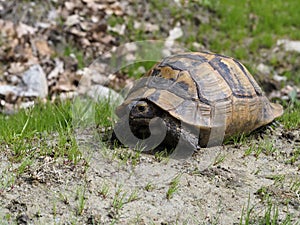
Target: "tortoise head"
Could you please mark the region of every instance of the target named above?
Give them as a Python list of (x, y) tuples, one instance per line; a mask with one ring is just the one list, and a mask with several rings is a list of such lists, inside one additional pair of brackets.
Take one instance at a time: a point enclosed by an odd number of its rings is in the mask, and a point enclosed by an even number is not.
[(150, 122), (153, 118), (157, 117), (161, 117), (163, 114), (163, 110), (150, 101), (144, 100), (140, 100), (136, 102), (135, 102), (131, 109), (129, 116), (129, 123), (131, 130), (136, 137), (143, 139), (148, 138), (151, 134), (149, 127)]
[(151, 136), (150, 127), (150, 121), (158, 117), (163, 120), (165, 127), (166, 125), (166, 133), (159, 133), (161, 132), (165, 132), (161, 129), (159, 125), (158, 125), (156, 130), (157, 134), (165, 136), (164, 140), (154, 151), (163, 150), (166, 148), (170, 149), (174, 149), (179, 139), (180, 133), (180, 122), (169, 114), (169, 113), (155, 104), (148, 100), (139, 100), (134, 103), (131, 109), (129, 116), (129, 122), (130, 128), (133, 134), (137, 137), (141, 139), (145, 139)]
[(157, 106), (151, 102), (144, 100), (140, 100), (136, 102), (131, 109), (130, 115), (130, 119), (137, 120), (149, 120), (158, 116), (161, 116), (162, 112), (162, 109), (161, 109)]

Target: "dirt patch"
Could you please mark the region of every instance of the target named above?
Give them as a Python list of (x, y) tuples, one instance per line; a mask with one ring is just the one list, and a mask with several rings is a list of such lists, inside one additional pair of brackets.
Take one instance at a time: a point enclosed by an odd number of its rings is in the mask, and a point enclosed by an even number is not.
[[(279, 221), (283, 221), (289, 214), (294, 222), (299, 222), (300, 214), (299, 184), (300, 180), (300, 162), (299, 155), (293, 158), (299, 149), (299, 131), (294, 131), (290, 134), (278, 127), (269, 134), (265, 132), (252, 135), (241, 146), (227, 145), (212, 148), (202, 149), (192, 157), (184, 160), (165, 159), (157, 156), (136, 153), (128, 149), (118, 149), (110, 150), (96, 142), (92, 135), (81, 134), (78, 140), (84, 159), (75, 165), (63, 160), (55, 160), (50, 157), (40, 158), (25, 172), (21, 176), (17, 176), (13, 186), (1, 189), (0, 208), (0, 216), (7, 221), (15, 221), (19, 224), (68, 224), (73, 223), (84, 224), (106, 224), (110, 223), (123, 224), (173, 224), (177, 223), (196, 224), (239, 224), (241, 217), (245, 218), (247, 210), (251, 209), (252, 221), (264, 216), (267, 209), (272, 206), (278, 209)], [(268, 140), (273, 144), (273, 150), (268, 152), (269, 147), (262, 147), (261, 153), (256, 151)], [(13, 171), (8, 164), (1, 163), (1, 172)], [(253, 151), (249, 154), (249, 146), (256, 146)]]

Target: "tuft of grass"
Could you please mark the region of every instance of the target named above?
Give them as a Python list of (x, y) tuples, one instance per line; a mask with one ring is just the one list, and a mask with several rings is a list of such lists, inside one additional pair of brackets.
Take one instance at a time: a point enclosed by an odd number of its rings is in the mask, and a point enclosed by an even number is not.
[(121, 165), (132, 165), (133, 167), (137, 166), (140, 162), (142, 150), (135, 150), (120, 148), (115, 147), (112, 151), (110, 149), (111, 155), (111, 160), (118, 160), (120, 166)]
[(298, 178), (294, 179), (292, 179), (290, 185), (290, 190), (294, 192), (298, 195), (299, 195), (300, 189), (300, 179)]
[(155, 186), (151, 183), (147, 183), (147, 184), (144, 188), (145, 190), (149, 192), (155, 189)]
[(255, 149), (255, 144), (252, 143), (245, 151), (244, 153), (244, 157), (247, 156), (251, 155), (251, 153), (252, 155)]
[(85, 187), (81, 187), (76, 190), (77, 207), (76, 213), (77, 215), (81, 215), (83, 214), (86, 203), (86, 199), (85, 194), (86, 190)]
[(243, 144), (244, 146), (247, 140), (248, 136), (248, 135), (244, 133), (240, 134), (237, 134), (232, 136), (225, 139), (224, 142), (225, 145), (232, 144), (236, 147), (238, 148), (242, 146)]
[(0, 181), (0, 195), (4, 190), (8, 190), (7, 189), (9, 190), (12, 189), (16, 180), (16, 174), (12, 172), (10, 172), (8, 168), (6, 169), (2, 171), (1, 170)]
[(266, 155), (272, 155), (276, 150), (277, 152), (276, 146), (275, 148), (274, 142), (268, 139), (261, 141), (259, 144), (258, 148), (262, 150), (259, 151), (262, 152)]
[(107, 198), (107, 197), (109, 193), (110, 187), (108, 184), (104, 183), (103, 185), (102, 183), (101, 189), (100, 187), (99, 193), (104, 199)]
[(170, 183), (169, 187), (166, 194), (166, 198), (169, 200), (171, 199), (179, 188), (180, 178), (181, 178), (181, 174), (180, 174), (176, 176), (175, 176)]
[(33, 161), (31, 159), (27, 158), (23, 159), (23, 160), (16, 170), (15, 174), (17, 175), (15, 176), (19, 176), (23, 174), (30, 165), (32, 165)]
[(242, 225), (246, 225), (250, 224), (250, 216), (254, 208), (254, 206), (250, 206), (250, 195), (248, 198), (247, 204), (246, 211), (245, 213), (245, 209), (243, 206), (240, 220), (240, 223), (238, 224)]
[(274, 154), (277, 150), (277, 149), (275, 146), (274, 142), (268, 139), (264, 140), (262, 140), (257, 144), (252, 143), (245, 151), (244, 153), (244, 157), (252, 154), (257, 158), (259, 157), (261, 153), (264, 153), (266, 155), (270, 155)]
[(274, 185), (281, 186), (285, 179), (285, 176), (287, 175), (283, 174), (275, 174), (277, 175), (272, 175), (265, 177), (272, 180), (274, 180)]
[(168, 150), (166, 149), (162, 151), (158, 151), (154, 153), (154, 157), (157, 162), (168, 162), (170, 158), (169, 159), (170, 154)]
[(119, 185), (117, 189), (113, 198), (112, 204), (111, 205), (114, 213), (113, 216), (114, 219), (118, 219), (118, 218), (120, 211), (124, 206), (124, 205), (129, 203), (138, 199), (138, 190), (133, 190), (130, 194), (122, 189), (122, 185)]
[(299, 148), (295, 148), (290, 154), (290, 158), (287, 159), (285, 163), (289, 164), (293, 164), (292, 165), (299, 161), (300, 163), (300, 148), (298, 147)]
[(219, 153), (215, 158), (213, 164), (213, 166), (215, 166), (221, 163), (225, 160), (226, 156), (226, 154)]
[(2, 125), (0, 128), (0, 141), (4, 141), (9, 143), (14, 141), (18, 138), (32, 137), (35, 133), (62, 131), (66, 131), (69, 127), (71, 121), (70, 108), (70, 102), (60, 102), (57, 104), (52, 104), (48, 102), (45, 104), (41, 103), (29, 109), (22, 109), (17, 113), (11, 116), (7, 116), (0, 114), (0, 122)]
[(250, 197), (249, 195), (246, 209), (243, 207), (239, 224), (242, 225), (260, 224), (261, 225), (265, 224), (266, 225), (275, 225), (280, 224), (287, 225), (292, 224), (292, 219), (290, 214), (288, 213), (285, 214), (285, 218), (279, 218), (279, 210), (277, 206), (272, 202), (268, 198), (267, 204), (263, 210), (259, 209), (258, 211), (255, 206), (255, 205), (250, 206)]
[[(299, 129), (300, 127), (300, 101), (296, 99), (296, 97), (291, 96), (292, 101), (289, 103), (284, 103), (285, 111), (283, 115), (279, 118), (279, 121), (283, 124), (284, 128), (288, 130), (295, 129)], [(292, 93), (291, 95), (293, 95)]]

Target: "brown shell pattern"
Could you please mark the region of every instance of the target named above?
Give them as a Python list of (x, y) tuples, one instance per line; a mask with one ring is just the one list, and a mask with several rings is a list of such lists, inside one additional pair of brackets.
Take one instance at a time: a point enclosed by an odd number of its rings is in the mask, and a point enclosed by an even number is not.
[(227, 136), (240, 132), (248, 132), (268, 123), (283, 113), (282, 105), (270, 103), (255, 80), (245, 67), (238, 61), (229, 57), (211, 53), (203, 52), (185, 53), (168, 57), (154, 66), (150, 72), (146, 75), (147, 79), (140, 80), (131, 90), (122, 106), (127, 106), (131, 101), (143, 99), (147, 99), (166, 111), (172, 116), (180, 120), (185, 123), (190, 124), (201, 129), (208, 130), (214, 127), (225, 129)]

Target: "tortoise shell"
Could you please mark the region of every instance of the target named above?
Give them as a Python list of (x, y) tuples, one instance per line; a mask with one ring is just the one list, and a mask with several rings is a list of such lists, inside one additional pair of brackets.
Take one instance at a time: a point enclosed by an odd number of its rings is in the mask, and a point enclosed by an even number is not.
[(220, 129), (225, 131), (225, 137), (239, 133), (245, 133), (250, 132), (259, 127), (267, 124), (284, 113), (281, 105), (269, 102), (262, 90), (247, 69), (238, 61), (230, 57), (206, 52), (194, 52), (192, 53), (183, 53), (167, 57), (157, 64), (140, 80), (131, 89), (122, 105), (117, 109), (116, 113), (120, 117), (125, 114), (125, 110), (132, 106), (132, 102), (137, 102), (143, 100), (152, 103), (170, 116), (191, 127), (199, 129), (202, 134), (200, 142), (203, 145), (207, 144), (209, 135), (212, 129)]

